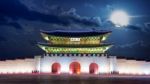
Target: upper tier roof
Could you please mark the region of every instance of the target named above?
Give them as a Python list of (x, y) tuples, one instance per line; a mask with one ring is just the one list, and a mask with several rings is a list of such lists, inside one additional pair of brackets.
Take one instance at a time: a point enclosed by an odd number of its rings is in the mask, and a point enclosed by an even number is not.
[(96, 36), (105, 34), (110, 33), (112, 32), (110, 31), (99, 30), (97, 31), (67, 31), (61, 30), (49, 31), (45, 31), (41, 30), (41, 32), (49, 35), (59, 36), (68, 37), (78, 37), (91, 36)]

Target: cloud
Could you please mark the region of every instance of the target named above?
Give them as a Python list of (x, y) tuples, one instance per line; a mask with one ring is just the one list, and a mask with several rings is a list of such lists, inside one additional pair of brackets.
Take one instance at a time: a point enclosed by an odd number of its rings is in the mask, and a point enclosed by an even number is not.
[(144, 24), (146, 28), (150, 28), (150, 22), (148, 22), (144, 23)]
[[(55, 24), (68, 26), (74, 24), (76, 24), (80, 26), (93, 27), (99, 27), (100, 25), (100, 17), (83, 17), (76, 13), (76, 9), (75, 8), (65, 9), (64, 8), (57, 5), (52, 5), (48, 4), (49, 0), (46, 0), (37, 2), (37, 0), (30, 0), (32, 1), (24, 0), (20, 0), (20, 2), (30, 10), (31, 13), (31, 11), (34, 12), (39, 13), (46, 17), (45, 19), (48, 20), (48, 19), (52, 21), (47, 21), (50, 23)], [(40, 7), (39, 5), (40, 2)], [(57, 22), (52, 22), (55, 21)], [(35, 13), (34, 15), (36, 15)]]
[(9, 18), (1, 17), (0, 21), (0, 25), (3, 26), (7, 25), (8, 26), (13, 26), (13, 28), (20, 29), (22, 29), (21, 25), (14, 21), (10, 21)]
[[(76, 9), (74, 8), (68, 9), (70, 10), (65, 10), (61, 7), (60, 6), (56, 6), (52, 5), (53, 6), (47, 6), (47, 11), (49, 10), (49, 12), (45, 12), (41, 11), (44, 8), (38, 8), (41, 6), (37, 6), (33, 3), (29, 1), (31, 3), (27, 5), (26, 5), (28, 1), (20, 3), (21, 2), (18, 2), (23, 0), (9, 1), (5, 0), (7, 1), (0, 1), (0, 12), (1, 10), (0, 16), (2, 17), (6, 17), (12, 20), (11, 22), (8, 21), (4, 19), (5, 20), (2, 20), (0, 19), (1, 24), (0, 25), (5, 25), (14, 26), (14, 28), (19, 29), (23, 28), (17, 23), (19, 19), (22, 19), (30, 21), (39, 21), (51, 24), (55, 24), (65, 26), (67, 27), (71, 25), (77, 25), (83, 27), (89, 27), (87, 28), (94, 27), (99, 27), (100, 25), (100, 18), (98, 17), (92, 17), (94, 18), (88, 17), (83, 17), (79, 15), (76, 13)], [(35, 7), (33, 7), (29, 5), (33, 5)], [(35, 11), (36, 6), (37, 8)], [(36, 10), (39, 9), (39, 11)], [(32, 10), (30, 9), (33, 8)], [(44, 2), (43, 4), (45, 4)], [(7, 11), (4, 11), (5, 10)]]
[(140, 27), (133, 25), (128, 25), (126, 28), (133, 30), (140, 31), (142, 31)]
[(113, 47), (118, 48), (129, 48), (138, 47), (136, 46), (141, 47), (146, 47), (150, 46), (150, 44), (146, 43), (144, 42), (146, 41), (139, 40), (134, 42), (133, 42), (121, 45), (117, 45)]
[(143, 24), (145, 25), (138, 24), (134, 25), (129, 25), (125, 28), (136, 31), (143, 33), (149, 34), (150, 32), (149, 24)]
[(146, 31), (150, 32), (150, 22), (145, 22), (147, 23), (144, 23), (146, 30)]
[(31, 11), (35, 11), (40, 13), (49, 14), (60, 14), (63, 10), (64, 12), (64, 9), (58, 5), (54, 4), (50, 4), (51, 2), (51, 0), (41, 0), (43, 1), (37, 0), (20, 0), (20, 4), (21, 3), (25, 6)]

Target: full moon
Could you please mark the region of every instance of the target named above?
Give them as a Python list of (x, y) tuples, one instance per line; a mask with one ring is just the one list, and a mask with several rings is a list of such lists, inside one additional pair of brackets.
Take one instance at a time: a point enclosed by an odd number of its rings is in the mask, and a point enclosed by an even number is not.
[(129, 23), (129, 17), (127, 13), (123, 11), (115, 11), (111, 14), (110, 19), (110, 20), (114, 25), (115, 23), (116, 28), (117, 27), (127, 26)]

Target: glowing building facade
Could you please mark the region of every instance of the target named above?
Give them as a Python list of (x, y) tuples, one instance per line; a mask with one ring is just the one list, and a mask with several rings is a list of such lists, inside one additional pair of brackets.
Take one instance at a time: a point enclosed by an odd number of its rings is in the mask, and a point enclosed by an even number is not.
[(57, 74), (61, 73), (78, 74), (82, 73), (99, 74), (110, 74), (114, 73), (123, 74), (136, 74), (143, 75), (141, 74), (149, 75), (150, 73), (150, 62), (122, 59), (117, 59), (116, 56), (108, 56), (108, 55), (104, 53), (113, 45), (106, 43), (105, 42), (105, 41), (110, 34), (112, 32), (108, 31), (88, 31), (80, 32), (82, 31), (74, 32), (66, 31), (68, 32), (62, 31), (41, 31), (41, 33), (42, 37), (47, 41), (44, 43), (38, 43), (38, 46), (46, 52), (46, 54), (41, 56), (35, 56), (35, 58), (29, 59), (19, 60), (21, 59), (0, 61), (0, 73), (5, 73), (3, 74), (10, 73), (50, 73)]
[[(91, 73), (95, 74), (100, 73), (107, 73), (111, 72), (109, 68), (110, 68), (109, 60), (106, 58), (108, 57), (101, 55), (107, 51), (112, 45), (104, 43), (103, 43), (109, 35), (112, 32), (108, 31), (96, 31), (78, 32), (74, 32), (56, 31), (51, 31), (53, 32), (46, 31), (42, 31), (41, 33), (43, 37), (47, 42), (48, 43), (39, 43), (39, 47), (44, 50), (47, 54), (42, 60), (41, 69), (40, 71), (43, 72), (50, 72), (50, 69), (52, 73), (73, 73), (77, 74), (82, 73)], [(51, 64), (47, 66), (45, 64)], [(52, 66), (53, 67), (48, 67), (48, 66)], [(99, 69), (100, 68), (102, 69)]]

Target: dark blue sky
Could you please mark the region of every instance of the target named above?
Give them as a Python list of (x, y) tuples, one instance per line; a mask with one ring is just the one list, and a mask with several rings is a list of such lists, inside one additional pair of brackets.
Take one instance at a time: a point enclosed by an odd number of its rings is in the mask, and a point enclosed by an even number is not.
[[(41, 49), (37, 47), (36, 43), (40, 41), (44, 41), (40, 34), (40, 30), (68, 30), (74, 31), (79, 30), (93, 30), (91, 29), (100, 30), (111, 30), (112, 32), (111, 36), (108, 38), (107, 42), (114, 45), (107, 53), (110, 55), (115, 55), (119, 57), (122, 57), (134, 59), (139, 59), (150, 60), (150, 10), (149, 12), (150, 6), (150, 0), (0, 0), (0, 58), (3, 59), (9, 58), (28, 57), (32, 57), (35, 55), (43, 54), (44, 53)], [(115, 28), (108, 20), (109, 17), (114, 10), (123, 10), (127, 12), (131, 16), (130, 21), (130, 25), (124, 28)]]

